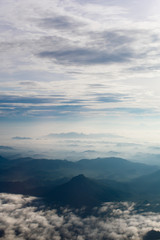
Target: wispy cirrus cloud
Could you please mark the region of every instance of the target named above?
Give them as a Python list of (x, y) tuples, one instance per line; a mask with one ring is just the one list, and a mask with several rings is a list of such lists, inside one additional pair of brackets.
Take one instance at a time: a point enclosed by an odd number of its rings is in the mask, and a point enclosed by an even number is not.
[(136, 114), (136, 112), (149, 112), (148, 109), (144, 110), (140, 108), (128, 108), (124, 107), (114, 108), (114, 104), (118, 103), (123, 105), (126, 101), (130, 102), (131, 98), (125, 94), (121, 94), (119, 93), (115, 94), (109, 93), (95, 93), (91, 89), (85, 99), (81, 96), (75, 98), (75, 96), (70, 96), (62, 94), (42, 95), (26, 95), (26, 96), (11, 94), (13, 95), (6, 94), (5, 96), (4, 94), (0, 96), (0, 109), (4, 116), (10, 114), (14, 117), (14, 114), (29, 116), (28, 117), (35, 113), (40, 116), (43, 116), (44, 112), (46, 115), (46, 117), (52, 115), (57, 116), (62, 114), (75, 113), (79, 116), (83, 113), (84, 114), (91, 112), (98, 112), (103, 114), (104, 112), (111, 113), (116, 112), (118, 109), (118, 112), (131, 112)]
[[(155, 132), (153, 121), (160, 116), (160, 102), (159, 92), (160, 62), (158, 53), (160, 48), (159, 13), (160, 6), (159, 1), (140, 1), (129, 2), (125, 0), (121, 1), (88, 0), (84, 2), (80, 0), (62, 1), (56, 0), (52, 2), (48, 0), (44, 2), (27, 0), (12, 1), (1, 1), (0, 32), (0, 59), (1, 63), (0, 68), (0, 120), (4, 121), (8, 120), (23, 121), (44, 121), (48, 119), (57, 120), (65, 132), (66, 125), (70, 124), (68, 120), (72, 120), (72, 125), (82, 130), (92, 126), (92, 131), (102, 128), (107, 132), (109, 128), (114, 132), (120, 122), (124, 122), (124, 132), (133, 129), (132, 123), (139, 127), (143, 119), (138, 117), (144, 117), (146, 122)], [(103, 123), (97, 124), (98, 117)], [(148, 117), (153, 119), (148, 123)], [(87, 121), (93, 123), (87, 125)], [(118, 131), (123, 130), (120, 126)], [(77, 124), (77, 120), (82, 122)]]

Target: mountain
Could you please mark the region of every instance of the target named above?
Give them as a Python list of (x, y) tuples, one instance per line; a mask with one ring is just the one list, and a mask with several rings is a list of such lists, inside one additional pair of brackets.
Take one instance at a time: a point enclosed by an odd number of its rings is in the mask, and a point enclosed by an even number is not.
[(74, 173), (74, 167), (75, 167), (74, 163), (69, 161), (63, 160), (58, 160), (38, 159), (27, 158), (25, 159), (17, 159), (8, 161), (8, 167), (5, 171), (1, 171), (1, 167), (0, 170), (1, 174), (0, 177), (0, 181), (25, 181), (29, 179), (34, 177), (35, 178), (43, 180), (53, 180), (53, 181), (67, 176), (72, 177)]
[(0, 157), (0, 169), (6, 168), (8, 166), (9, 162), (9, 160), (1, 156)]
[(77, 206), (88, 205), (95, 205), (101, 202), (105, 201), (131, 200), (141, 200), (154, 198), (158, 198), (160, 195), (159, 185), (160, 187), (160, 171), (158, 167), (154, 166), (149, 166), (144, 164), (131, 162), (127, 160), (119, 158), (98, 158), (90, 160), (85, 159), (75, 162), (64, 160), (57, 160), (39, 159), (27, 158), (10, 160), (0, 157), (0, 192), (27, 194), (38, 196), (43, 196), (56, 202)]
[(143, 238), (143, 240), (159, 240), (160, 238), (160, 232), (158, 231), (152, 230), (148, 232), (147, 233)]
[(120, 181), (122, 182), (131, 180), (138, 177), (152, 173), (159, 169), (158, 167), (154, 166), (145, 165), (145, 164), (131, 162), (127, 160), (119, 158), (99, 158), (90, 160), (86, 159), (81, 160), (76, 162), (73, 162), (65, 160), (57, 160), (39, 159), (25, 158), (12, 160), (8, 160), (1, 157), (0, 160), (0, 181), (17, 182), (27, 181), (30, 179), (34, 178), (41, 182), (52, 181), (56, 181), (63, 178), (71, 178), (77, 175), (83, 174), (88, 177), (98, 179), (108, 179), (116, 181)]
[(133, 162), (120, 158), (111, 157), (109, 158), (98, 158), (90, 160), (87, 159), (81, 160), (75, 163), (82, 172), (88, 176), (96, 178), (104, 179), (107, 178), (112, 180), (121, 181), (127, 181), (156, 171), (159, 168), (155, 166), (150, 166), (145, 164)]
[(141, 197), (143, 200), (144, 198), (144, 197), (148, 200), (159, 200), (160, 196), (160, 170), (159, 170), (155, 172), (154, 173), (139, 177), (140, 178), (134, 179), (129, 183), (130, 190), (131, 189), (132, 189), (136, 196), (137, 195), (139, 199)]
[(81, 175), (74, 177), (68, 182), (57, 187), (51, 191), (51, 190), (47, 193), (45, 197), (50, 201), (52, 201), (56, 203), (65, 205), (67, 204), (73, 207), (78, 207), (87, 206), (92, 207), (102, 202), (111, 201), (118, 201), (128, 197), (128, 194), (112, 188), (101, 184), (94, 180), (92, 180), (88, 178), (81, 174)]

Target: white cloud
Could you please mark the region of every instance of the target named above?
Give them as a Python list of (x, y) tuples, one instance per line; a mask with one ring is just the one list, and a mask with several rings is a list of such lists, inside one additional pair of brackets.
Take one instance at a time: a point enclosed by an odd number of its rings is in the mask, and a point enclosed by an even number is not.
[(94, 240), (99, 239), (101, 240), (105, 238), (112, 240), (141, 240), (144, 235), (149, 231), (153, 229), (157, 232), (160, 228), (160, 214), (148, 211), (139, 213), (138, 212), (134, 203), (123, 202), (119, 203), (105, 203), (103, 206), (94, 208), (91, 213), (83, 217), (80, 215), (84, 215), (85, 209), (73, 210), (65, 208), (62, 208), (58, 210), (45, 207), (41, 201), (32, 197), (27, 197), (20, 195), (0, 194), (0, 201), (1, 205), (0, 210), (1, 217), (0, 218), (1, 228), (0, 226), (1, 231), (4, 231), (4, 235), (2, 239), (32, 239), (52, 239), (56, 240), (65, 239), (77, 239), (81, 240), (85, 239)]

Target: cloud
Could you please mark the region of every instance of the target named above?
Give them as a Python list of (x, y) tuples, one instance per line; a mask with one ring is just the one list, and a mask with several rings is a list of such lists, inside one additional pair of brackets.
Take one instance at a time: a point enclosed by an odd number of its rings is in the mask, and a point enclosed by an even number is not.
[(67, 104), (63, 105), (57, 106), (52, 105), (46, 106), (23, 106), (9, 106), (6, 108), (0, 110), (1, 117), (7, 118), (6, 117), (17, 119), (30, 118), (38, 117), (43, 118), (45, 117), (46, 118), (52, 117), (57, 118), (61, 116), (65, 116), (68, 117), (76, 115), (78, 116), (80, 112), (87, 112), (87, 111), (84, 107), (83, 109), (83, 105), (72, 105)]
[(141, 211), (141, 213), (136, 210), (136, 206), (133, 202), (105, 203), (101, 206), (93, 209), (87, 213), (84, 208), (80, 209), (70, 209), (62, 207), (57, 209), (45, 206), (44, 202), (40, 199), (32, 197), (20, 195), (15, 195), (0, 193), (0, 213), (2, 217), (0, 219), (0, 233), (4, 240), (11, 239), (22, 239), (20, 240), (30, 239), (51, 240), (49, 239), (58, 240), (63, 239), (67, 240), (71, 239), (75, 240), (77, 239), (100, 240), (104, 239), (115, 240), (130, 240), (132, 239), (141, 240), (145, 234), (151, 230), (159, 231), (160, 225), (159, 220), (160, 218), (160, 213), (155, 213), (150, 211), (150, 204), (142, 204), (141, 208), (145, 207), (146, 210)]
[[(134, 130), (143, 120), (137, 117), (152, 117), (152, 121), (146, 121), (153, 128), (154, 119), (160, 115), (159, 109), (159, 60), (160, 38), (158, 10), (154, 13), (151, 8), (159, 9), (158, 0), (153, 3), (136, 1), (134, 5), (131, 1), (118, 1), (90, 0), (86, 1), (78, 0), (52, 1), (48, 0), (44, 3), (40, 1), (23, 0), (11, 1), (1, 1), (0, 32), (0, 59), (1, 63), (0, 68), (0, 121), (10, 121), (15, 122), (19, 120), (27, 125), (27, 121), (46, 121), (50, 119), (63, 125), (62, 133), (66, 129), (72, 130), (70, 126), (77, 126), (78, 130), (90, 129), (96, 132), (109, 129), (111, 132), (122, 131), (122, 122), (125, 129), (124, 134), (131, 136)], [(143, 136), (142, 132), (137, 137)]]
[[(135, 64), (132, 59), (136, 60), (149, 58), (148, 52), (153, 51), (152, 41), (158, 43), (159, 31), (155, 32), (154, 24), (150, 24), (148, 31), (146, 28), (148, 22), (140, 22), (136, 25), (127, 13), (128, 13), (132, 4), (125, 1), (125, 5), (115, 1), (111, 4), (103, 1), (98, 2), (94, 1), (87, 1), (84, 5), (77, 1), (65, 1), (61, 4), (57, 1), (51, 4), (49, 0), (47, 0), (45, 5), (36, 1), (33, 3), (23, 1), (19, 1), (12, 6), (10, 3), (2, 4), (3, 13), (1, 17), (1, 21), (3, 25), (2, 32), (10, 39), (6, 42), (3, 34), (1, 38), (1, 43), (2, 53), (8, 52), (14, 56), (21, 57), (19, 58), (9, 59), (5, 54), (6, 64), (8, 60), (8, 69), (19, 61), (20, 70), (31, 67), (39, 70), (43, 67), (51, 70), (49, 60), (53, 66), (52, 60), (56, 59), (56, 64), (69, 66), (75, 70), (74, 65), (87, 65), (104, 64), (120, 64), (121, 69), (126, 69), (126, 63), (130, 61), (127, 67), (131, 69)], [(12, 13), (6, 22), (6, 15), (7, 11)], [(21, 15), (20, 8), (25, 13), (24, 16)], [(17, 38), (10, 38), (16, 34)], [(154, 44), (155, 51), (158, 47)], [(6, 31), (9, 27), (12, 31)], [(57, 72), (61, 73), (59, 67)], [(78, 71), (82, 73), (82, 68)], [(140, 47), (144, 44), (145, 48)], [(42, 60), (37, 58), (38, 55)], [(44, 66), (41, 62), (45, 62)], [(141, 61), (141, 66), (144, 66)], [(97, 73), (100, 71), (97, 68)]]
[(116, 51), (113, 53), (105, 52), (97, 49), (81, 48), (72, 48), (68, 49), (68, 47), (66, 50), (52, 51), (44, 51), (39, 53), (38, 56), (42, 58), (55, 59), (58, 63), (63, 64), (70, 65), (68, 64), (79, 65), (87, 65), (104, 64), (119, 63), (126, 62), (130, 61), (133, 57), (133, 54), (131, 50), (127, 49), (123, 49)]
[(79, 21), (78, 20), (76, 17), (64, 15), (59, 15), (55, 16), (49, 17), (41, 19), (40, 20), (40, 26), (45, 28), (53, 29), (57, 29), (65, 31), (71, 30), (72, 31), (77, 31), (77, 28), (81, 27), (85, 25), (85, 22)]
[(12, 137), (12, 139), (17, 140), (31, 140), (33, 138), (27, 137), (23, 137), (15, 136), (17, 137)]
[[(11, 95), (5, 95), (0, 98), (0, 113), (2, 117), (4, 116), (13, 117), (19, 116), (32, 117), (37, 116), (42, 117), (70, 115), (71, 116), (75, 114), (82, 117), (87, 116), (91, 116), (96, 113), (104, 115), (109, 115), (107, 114), (113, 115), (117, 114), (121, 115), (127, 113), (135, 115), (144, 114), (158, 114), (159, 109), (150, 106), (146, 107), (142, 106), (135, 107), (132, 103), (134, 99), (124, 94), (120, 95), (119, 94), (107, 93), (95, 94), (91, 88), (90, 92), (86, 93), (86, 97), (82, 96), (77, 97), (73, 95), (74, 96), (67, 96), (67, 92), (66, 95), (50, 95), (24, 96), (24, 97), (16, 95), (15, 96)], [(132, 107), (129, 107), (129, 103), (133, 105)]]
[[(8, 115), (12, 116), (16, 115), (35, 116), (54, 116), (72, 114), (76, 113), (77, 115), (81, 115), (88, 112), (93, 111), (100, 111), (105, 112), (107, 109), (102, 107), (109, 107), (108, 110), (111, 111), (111, 107), (102, 104), (113, 103), (122, 103), (126, 100), (128, 96), (123, 94), (104, 93), (100, 93), (96, 94), (91, 91), (85, 99), (80, 96), (79, 98), (74, 96), (70, 97), (64, 94), (40, 95), (23, 96), (19, 95), (1, 95), (0, 100), (0, 107), (1, 115)], [(99, 105), (101, 104), (101, 107)], [(25, 84), (26, 86), (26, 81)]]
[(25, 104), (39, 104), (52, 103), (59, 100), (63, 99), (63, 97), (58, 96), (54, 95), (49, 97), (37, 96), (26, 97), (20, 96), (8, 95), (4, 95), (0, 97), (0, 104), (5, 104), (10, 103), (14, 104), (18, 103)]
[(69, 99), (66, 97), (62, 95), (58, 95), (54, 94), (56, 95), (44, 96), (28, 96), (8, 95), (2, 95), (0, 98), (0, 112), (1, 116), (10, 116), (14, 117), (19, 116), (45, 116), (53, 116), (66, 115), (69, 113), (78, 113), (82, 111), (86, 112), (85, 107), (85, 103), (83, 103), (83, 100), (77, 99)]
[(102, 102), (106, 103), (105, 102), (107, 103), (110, 102), (121, 102), (121, 100), (117, 98), (111, 97), (107, 97), (103, 96), (105, 97), (101, 96), (103, 97), (97, 97), (97, 101)]
[[(21, 87), (26, 86), (34, 88), (35, 99), (24, 95), (21, 88), (21, 97), (17, 98), (10, 95), (8, 102), (26, 103), (43, 104), (52, 100), (38, 96), (39, 89), (37, 89), (33, 79), (37, 78), (37, 82), (42, 79), (40, 75), (49, 72), (52, 76), (46, 75), (42, 81), (48, 93), (50, 85), (46, 86), (46, 81), (58, 78), (63, 78), (63, 84), (66, 88), (68, 84), (67, 80), (73, 78), (72, 86), (75, 85), (75, 80), (84, 87), (90, 83), (92, 78), (92, 84), (101, 83), (105, 86), (108, 81), (114, 78), (115, 82), (122, 74), (124, 78), (128, 77), (128, 70), (130, 76), (132, 68), (134, 73), (139, 71), (135, 71), (136, 67), (145, 67), (150, 71), (151, 60), (153, 65), (160, 66), (152, 61), (159, 47), (159, 32), (155, 32), (155, 27), (149, 25), (148, 29), (144, 28), (147, 23), (139, 24), (134, 24), (126, 14), (129, 9), (130, 4), (126, 2), (120, 6), (119, 2), (115, 1), (111, 4), (100, 1), (92, 1), (82, 4), (81, 1), (64, 1), (60, 5), (57, 0), (52, 4), (47, 0), (45, 5), (37, 1), (35, 3), (22, 1), (16, 2), (13, 6), (8, 2), (2, 5), (2, 13), (1, 20), (3, 26), (0, 40), (2, 53), (4, 53), (3, 60), (6, 69), (5, 74), (11, 68), (13, 72), (17, 71), (17, 76), (12, 73), (13, 79), (8, 80), (10, 84), (7, 87), (9, 90), (12, 83), (12, 87), (15, 91), (15, 82), (19, 75), (21, 78)], [(86, 93), (81, 91), (80, 99), (86, 100)], [(110, 102), (112, 99), (98, 99), (104, 102)], [(11, 13), (7, 21), (5, 12)], [(61, 90), (56, 86), (55, 88), (60, 94)], [(100, 73), (104, 74), (102, 83), (101, 80), (102, 76)], [(78, 93), (79, 88), (75, 89), (75, 93)], [(17, 93), (20, 87), (16, 85)], [(32, 71), (31, 77), (27, 72)], [(1, 97), (1, 104), (5, 100)], [(76, 71), (76, 80), (73, 76)], [(23, 17), (21, 10), (25, 13)], [(113, 101), (119, 103), (115, 98)], [(97, 75), (95, 81), (95, 72)], [(85, 92), (89, 91), (88, 87)], [(72, 98), (67, 100), (73, 101)], [(6, 31), (9, 27), (10, 31)], [(37, 74), (40, 70), (41, 74)], [(26, 80), (24, 84), (22, 80)], [(86, 75), (91, 73), (91, 76)]]

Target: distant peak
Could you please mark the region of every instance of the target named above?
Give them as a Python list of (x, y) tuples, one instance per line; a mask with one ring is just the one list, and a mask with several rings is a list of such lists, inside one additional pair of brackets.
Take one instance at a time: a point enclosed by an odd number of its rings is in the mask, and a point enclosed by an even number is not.
[(78, 175), (72, 178), (72, 180), (82, 180), (87, 178), (82, 174), (81, 174), (79, 175)]
[(74, 177), (70, 180), (70, 183), (75, 184), (77, 184), (86, 183), (90, 180), (82, 174), (78, 175)]

